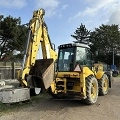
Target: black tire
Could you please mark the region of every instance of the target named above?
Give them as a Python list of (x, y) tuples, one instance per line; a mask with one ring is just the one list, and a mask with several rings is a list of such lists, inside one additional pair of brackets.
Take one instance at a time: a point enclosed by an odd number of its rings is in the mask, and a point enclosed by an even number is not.
[(100, 80), (98, 80), (99, 91), (99, 95), (102, 95), (103, 96), (107, 94), (109, 89), (109, 80), (107, 75), (105, 73)]
[(110, 77), (109, 82), (109, 88), (112, 88), (114, 81), (113, 77)]
[(117, 71), (113, 71), (113, 72), (112, 76), (115, 77), (119, 76), (118, 75), (118, 72)]
[(108, 74), (107, 75), (107, 76), (109, 80), (109, 88), (112, 88), (114, 80), (112, 75)]
[(96, 103), (98, 96), (98, 83), (97, 79), (93, 76), (90, 76), (86, 78), (86, 94), (87, 98), (83, 100), (84, 103), (90, 105)]

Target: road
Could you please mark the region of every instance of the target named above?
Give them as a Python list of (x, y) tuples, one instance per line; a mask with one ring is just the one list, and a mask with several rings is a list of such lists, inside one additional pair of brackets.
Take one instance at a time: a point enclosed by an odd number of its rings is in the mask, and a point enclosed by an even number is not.
[(113, 88), (110, 89), (108, 95), (104, 96), (99, 96), (97, 103), (93, 105), (85, 105), (80, 102), (81, 101), (61, 100), (54, 100), (49, 97), (46, 98), (41, 100), (36, 103), (34, 103), (27, 107), (20, 109), (17, 110), (19, 111), (7, 113), (4, 115), (0, 117), (0, 120), (120, 120), (120, 77), (118, 77), (114, 79), (114, 83)]

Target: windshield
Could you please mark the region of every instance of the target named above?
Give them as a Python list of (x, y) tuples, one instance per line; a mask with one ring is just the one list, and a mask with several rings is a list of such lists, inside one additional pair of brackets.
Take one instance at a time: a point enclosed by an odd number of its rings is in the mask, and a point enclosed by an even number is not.
[(74, 54), (74, 49), (76, 48), (73, 47), (71, 48), (69, 48), (59, 49), (58, 62), (58, 71), (70, 71), (73, 69), (74, 57), (75, 59)]
[(85, 65), (89, 67), (91, 67), (92, 63), (91, 65), (91, 53), (89, 49), (88, 48), (78, 47), (77, 46), (76, 55), (76, 64), (80, 64), (80, 66)]
[(72, 47), (70, 48), (63, 48), (59, 49), (58, 61), (57, 62), (57, 70), (60, 71), (74, 71), (75, 67), (79, 64), (81, 66), (86, 66), (90, 68), (92, 67), (91, 57), (91, 53), (89, 49), (88, 48), (80, 47)]

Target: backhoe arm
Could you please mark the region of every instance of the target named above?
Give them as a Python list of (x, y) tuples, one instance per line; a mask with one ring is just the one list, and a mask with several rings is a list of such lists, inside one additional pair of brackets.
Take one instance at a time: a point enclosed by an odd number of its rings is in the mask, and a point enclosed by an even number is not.
[(22, 85), (27, 86), (28, 86), (28, 83), (26, 77), (27, 76), (29, 75), (31, 69), (35, 64), (37, 54), (40, 46), (41, 46), (42, 51), (43, 59), (47, 59), (52, 58), (54, 62), (57, 58), (57, 55), (55, 51), (53, 49), (52, 44), (50, 40), (50, 37), (49, 36), (47, 27), (43, 17), (45, 15), (45, 11), (43, 9), (39, 9), (39, 10), (33, 12), (33, 18), (30, 20), (29, 25), (29, 30), (30, 28), (27, 42), (26, 50), (24, 58), (23, 63), (21, 74), (19, 80)]

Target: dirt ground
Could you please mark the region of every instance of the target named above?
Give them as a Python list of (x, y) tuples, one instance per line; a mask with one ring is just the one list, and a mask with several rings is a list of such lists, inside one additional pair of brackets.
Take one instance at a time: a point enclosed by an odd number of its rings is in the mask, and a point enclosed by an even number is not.
[(93, 105), (85, 105), (80, 102), (80, 101), (62, 100), (54, 100), (49, 97), (46, 98), (41, 100), (36, 103), (32, 104), (30, 104), (30, 106), (20, 109), (14, 112), (7, 113), (4, 115), (0, 117), (0, 120), (120, 120), (120, 77), (116, 77), (118, 78), (114, 78), (114, 83), (113, 88), (110, 89), (108, 95), (104, 96), (99, 96), (97, 103)]

